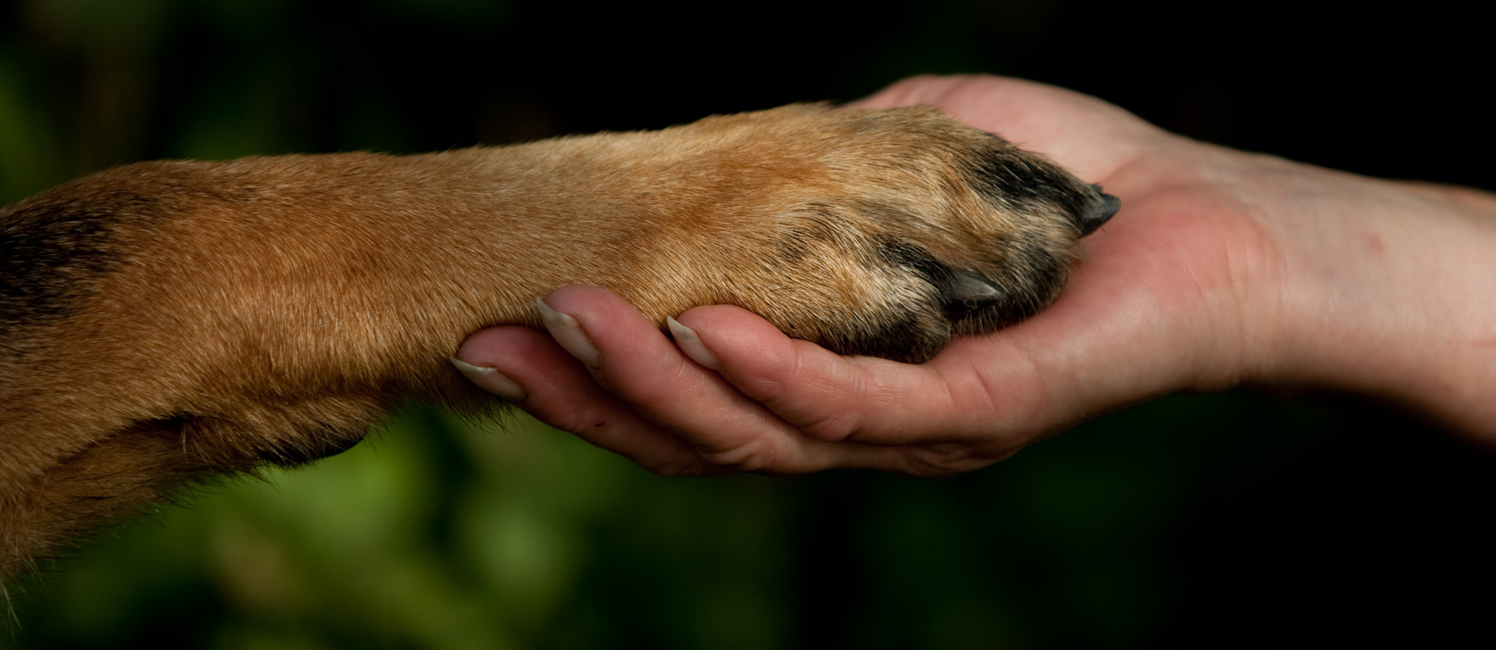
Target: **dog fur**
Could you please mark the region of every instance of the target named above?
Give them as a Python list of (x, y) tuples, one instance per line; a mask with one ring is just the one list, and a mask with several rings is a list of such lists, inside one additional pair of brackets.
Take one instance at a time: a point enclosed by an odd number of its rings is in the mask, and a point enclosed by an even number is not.
[(0, 576), (19, 570), (65, 541), (132, 513), (180, 481), (213, 472), (249, 471), (266, 463), (295, 465), (349, 448), (392, 407), (413, 397), (472, 412), (492, 402), (446, 361), (466, 335), (491, 324), (540, 325), (534, 299), (568, 283), (599, 285), (616, 290), (657, 323), (696, 305), (734, 303), (764, 316), (786, 332), (841, 352), (919, 362), (935, 354), (952, 335), (987, 332), (1035, 313), (1059, 294), (1080, 238), (1115, 213), (1117, 201), (1042, 158), (924, 107), (865, 112), (799, 104), (763, 112), (717, 117), (657, 132), (604, 134), (404, 157), (366, 153), (252, 158), (220, 163), (165, 161), (125, 165), (70, 182), (0, 210)]

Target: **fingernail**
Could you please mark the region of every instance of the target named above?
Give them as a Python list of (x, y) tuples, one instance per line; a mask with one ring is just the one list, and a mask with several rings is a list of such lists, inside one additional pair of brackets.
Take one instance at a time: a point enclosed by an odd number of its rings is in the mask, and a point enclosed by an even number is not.
[(601, 364), (600, 354), (580, 326), (576, 319), (569, 315), (558, 312), (549, 307), (540, 297), (536, 299), (543, 322), (556, 341), (571, 354), (590, 368), (600, 368)]
[(491, 367), (478, 366), (464, 362), (455, 358), (449, 358), (450, 362), (467, 378), (480, 387), (489, 392), (512, 402), (522, 401), (527, 398), (527, 393), (520, 385)]
[(721, 370), (721, 362), (702, 342), (696, 332), (680, 323), (673, 318), (667, 316), (667, 324), (678, 347), (689, 357), (697, 363), (710, 369)]

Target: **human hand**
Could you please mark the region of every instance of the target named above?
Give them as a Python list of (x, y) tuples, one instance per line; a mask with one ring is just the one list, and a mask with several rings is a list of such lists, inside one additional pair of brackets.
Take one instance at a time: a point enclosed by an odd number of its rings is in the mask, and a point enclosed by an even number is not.
[(1024, 322), (992, 334), (953, 340), (934, 360), (915, 366), (869, 357), (840, 357), (814, 345), (789, 338), (755, 315), (731, 306), (699, 307), (680, 315), (675, 344), (614, 293), (591, 287), (565, 287), (544, 299), (559, 315), (547, 324), (553, 336), (519, 327), (492, 328), (471, 336), (456, 354), (472, 378), (535, 416), (661, 474), (796, 473), (835, 467), (865, 467), (923, 475), (951, 474), (985, 466), (1082, 420), (1172, 392), (1223, 390), (1244, 382), (1332, 387), (1395, 397), (1471, 431), (1489, 433), (1494, 413), (1481, 397), (1496, 387), (1496, 310), (1467, 299), (1492, 295), (1496, 222), (1462, 191), (1416, 188), (1208, 146), (1169, 134), (1097, 99), (1038, 84), (989, 76), (908, 79), (856, 105), (871, 108), (927, 103), (1033, 151), (1042, 152), (1123, 200), (1122, 212), (1085, 242), (1086, 256), (1053, 306)]

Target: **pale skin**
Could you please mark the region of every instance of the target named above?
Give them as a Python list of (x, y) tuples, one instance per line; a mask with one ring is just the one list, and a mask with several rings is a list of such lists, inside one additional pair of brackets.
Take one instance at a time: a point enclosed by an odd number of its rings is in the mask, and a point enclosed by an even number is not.
[(1099, 99), (1044, 85), (995, 77), (925, 77), (905, 80), (857, 104), (870, 109), (924, 103), (1051, 158), (1122, 199), (1123, 208), (1104, 228), (1084, 240), (1085, 254), (1057, 302), (1034, 318), (990, 335), (958, 339), (922, 366), (836, 355), (810, 343), (789, 339), (765, 321), (735, 306), (698, 307), (676, 317), (689, 330), (671, 338), (607, 289), (564, 287), (543, 298), (560, 316), (547, 320), (551, 334), (521, 327), (488, 328), (467, 339), (455, 358), (494, 372), (468, 372), (478, 383), (540, 419), (663, 475), (700, 475), (752, 471), (782, 475), (853, 466), (921, 475), (948, 475), (984, 467), (1084, 420), (1172, 393), (1221, 391), (1244, 385), (1353, 392), (1395, 402), (1487, 445), (1496, 441), (1496, 196), (1462, 188), (1379, 180), (1209, 145), (1167, 133)]

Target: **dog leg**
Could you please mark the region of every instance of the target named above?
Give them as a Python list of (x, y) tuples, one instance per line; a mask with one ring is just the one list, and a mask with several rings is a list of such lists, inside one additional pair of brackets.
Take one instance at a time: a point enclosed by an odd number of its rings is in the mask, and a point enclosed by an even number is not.
[(533, 299), (567, 283), (609, 286), (658, 322), (697, 305), (731, 303), (756, 311), (790, 334), (841, 351), (919, 363), (936, 353), (952, 335), (987, 332), (1035, 313), (1059, 294), (1079, 238), (1115, 212), (1115, 200), (1042, 158), (925, 108), (857, 112), (795, 106), (711, 119), (658, 132), (604, 134), (505, 147), (403, 157), (362, 154), (253, 158), (224, 163), (160, 162), (124, 166), (69, 183), (0, 211), (0, 543), (0, 572), (13, 571), (55, 542), (140, 507), (172, 483), (201, 473), (249, 470), (262, 463), (297, 464), (349, 447), (390, 408), (409, 398), (427, 399), (469, 412), (488, 402), (445, 361), (468, 333), (496, 324), (540, 325)]

